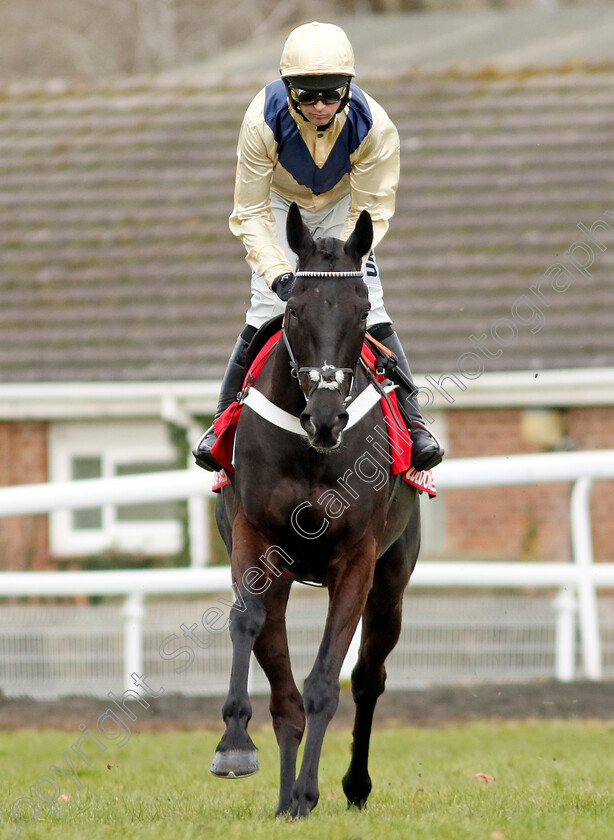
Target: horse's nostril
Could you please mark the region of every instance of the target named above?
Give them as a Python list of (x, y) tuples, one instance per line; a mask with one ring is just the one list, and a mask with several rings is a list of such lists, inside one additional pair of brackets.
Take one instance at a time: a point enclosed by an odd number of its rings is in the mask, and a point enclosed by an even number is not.
[(335, 431), (340, 432), (345, 428), (347, 424), (349, 419), (349, 415), (347, 411), (342, 411), (338, 416), (336, 422), (333, 427)]
[(312, 415), (304, 411), (300, 416), (299, 420), (302, 427), (307, 434), (312, 435), (316, 434), (317, 430), (312, 418)]

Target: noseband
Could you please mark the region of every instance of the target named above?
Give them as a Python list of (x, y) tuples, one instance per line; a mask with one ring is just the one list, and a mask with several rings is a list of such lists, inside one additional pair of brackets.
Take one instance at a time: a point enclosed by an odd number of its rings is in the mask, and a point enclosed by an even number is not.
[[(351, 376), (349, 392), (350, 394), (353, 382), (354, 369), (338, 367), (325, 361), (321, 367), (305, 366), (299, 366), (293, 351), (287, 333), (285, 316), (282, 327), (283, 338), (289, 356), (292, 375), (300, 382), (300, 375), (306, 373), (313, 385), (307, 394), (300, 386), (307, 402), (315, 391), (320, 388), (332, 390), (339, 390), (347, 375)], [(294, 278), (300, 278), (304, 277), (313, 278), (321, 277), (343, 279), (348, 278), (364, 279), (363, 271), (297, 271)]]

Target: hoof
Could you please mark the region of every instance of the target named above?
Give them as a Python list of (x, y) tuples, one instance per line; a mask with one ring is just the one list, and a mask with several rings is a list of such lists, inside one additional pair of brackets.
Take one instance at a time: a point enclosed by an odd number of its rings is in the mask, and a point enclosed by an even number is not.
[(218, 751), (215, 755), (210, 767), (211, 773), (220, 778), (235, 779), (247, 777), (256, 773), (259, 769), (259, 764), (256, 750), (230, 750), (226, 751)]

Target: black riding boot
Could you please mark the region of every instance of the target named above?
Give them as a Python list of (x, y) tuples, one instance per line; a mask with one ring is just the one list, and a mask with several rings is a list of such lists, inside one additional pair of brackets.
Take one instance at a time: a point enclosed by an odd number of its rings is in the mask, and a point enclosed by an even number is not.
[(370, 333), (396, 356), (396, 364), (389, 374), (392, 379), (398, 386), (397, 392), (398, 404), (407, 423), (412, 443), (412, 464), (418, 471), (430, 469), (441, 462), (445, 454), (443, 449), (428, 429), (425, 424), (418, 405), (417, 396), (418, 387), (414, 384), (409, 364), (397, 335), (388, 324), (374, 327)]
[[(245, 374), (245, 366), (246, 352), (250, 342), (245, 335), (250, 330), (249, 338), (253, 337), (255, 330), (247, 327), (238, 338), (230, 358), (223, 378), (214, 421), (222, 414), (235, 399), (242, 386)], [(204, 433), (193, 452), (197, 464), (207, 471), (218, 471), (223, 468), (212, 455), (211, 450), (217, 439), (213, 423)]]

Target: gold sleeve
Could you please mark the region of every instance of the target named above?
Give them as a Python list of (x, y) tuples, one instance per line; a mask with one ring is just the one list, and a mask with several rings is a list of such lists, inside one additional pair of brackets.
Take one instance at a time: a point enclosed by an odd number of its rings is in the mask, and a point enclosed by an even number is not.
[(372, 129), (363, 142), (351, 157), (352, 168), (350, 174), (350, 209), (341, 235), (341, 239), (347, 239), (351, 233), (362, 210), (368, 210), (373, 220), (374, 235), (373, 248), (377, 246), (388, 230), (390, 218), (394, 215), (396, 194), (400, 175), (400, 144), (398, 131), (382, 107), (371, 98), (367, 97), (374, 121)]
[(264, 277), (269, 286), (278, 275), (293, 270), (279, 243), (270, 200), (271, 186), (276, 158), (276, 146), (272, 132), (262, 118), (264, 98), (264, 91), (260, 92), (247, 110), (241, 129), (238, 144), (234, 199), (234, 207), (229, 222), (230, 231), (243, 242), (246, 250), (246, 259), (252, 270)]

